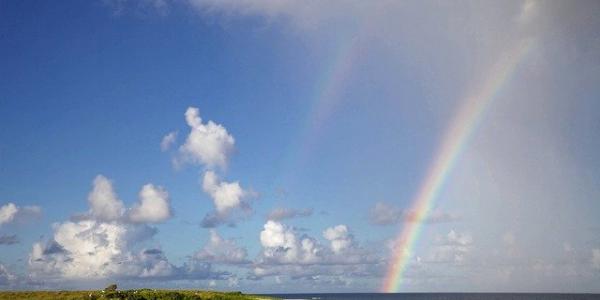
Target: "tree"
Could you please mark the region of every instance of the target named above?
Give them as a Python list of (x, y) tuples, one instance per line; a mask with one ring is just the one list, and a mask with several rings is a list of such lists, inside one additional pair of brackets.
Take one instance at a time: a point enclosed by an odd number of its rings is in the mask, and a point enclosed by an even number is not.
[(115, 284), (111, 284), (107, 286), (104, 290), (106, 292), (113, 292), (117, 290), (117, 285)]

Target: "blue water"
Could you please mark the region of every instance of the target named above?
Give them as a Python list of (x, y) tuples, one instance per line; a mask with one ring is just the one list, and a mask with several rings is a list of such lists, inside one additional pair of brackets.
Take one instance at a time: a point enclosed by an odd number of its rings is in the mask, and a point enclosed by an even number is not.
[(372, 293), (333, 293), (329, 294), (275, 294), (267, 295), (284, 299), (322, 300), (402, 300), (492, 300), (578, 300), (595, 299), (600, 300), (600, 294), (545, 294), (523, 293), (400, 293), (394, 294)]

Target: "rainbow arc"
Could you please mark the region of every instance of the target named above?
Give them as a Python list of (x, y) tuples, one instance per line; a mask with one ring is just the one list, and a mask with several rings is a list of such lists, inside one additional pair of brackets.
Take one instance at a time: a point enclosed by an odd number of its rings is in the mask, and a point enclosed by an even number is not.
[(410, 211), (414, 213), (414, 218), (409, 222), (405, 222), (399, 235), (396, 239), (395, 246), (396, 251), (392, 256), (381, 288), (382, 292), (398, 292), (399, 288), (403, 281), (403, 276), (411, 257), (411, 253), (420, 234), (423, 222), (428, 216), (442, 188), (458, 158), (468, 143), (469, 138), (478, 126), (489, 107), (503, 87), (509, 82), (516, 72), (518, 66), (525, 58), (532, 47), (533, 42), (529, 40), (524, 40), (500, 58), (493, 67), (487, 79), (475, 95), (467, 97), (458, 111), (443, 137), (436, 155), (412, 203)]

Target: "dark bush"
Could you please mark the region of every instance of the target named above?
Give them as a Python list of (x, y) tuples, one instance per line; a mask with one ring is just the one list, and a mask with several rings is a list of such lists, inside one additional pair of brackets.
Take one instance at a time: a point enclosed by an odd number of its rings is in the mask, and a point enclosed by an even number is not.
[(111, 284), (107, 286), (104, 290), (106, 292), (113, 292), (117, 290), (117, 285), (115, 284)]

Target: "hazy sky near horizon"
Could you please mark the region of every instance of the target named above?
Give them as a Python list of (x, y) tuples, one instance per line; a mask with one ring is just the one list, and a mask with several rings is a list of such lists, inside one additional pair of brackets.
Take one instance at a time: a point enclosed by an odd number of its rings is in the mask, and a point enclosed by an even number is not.
[(379, 292), (396, 246), (394, 240), (404, 226), (414, 221), (411, 205), (440, 149), (440, 145), (463, 103), (495, 78), (494, 67), (521, 42), (530, 45), (513, 70), (504, 78), (455, 158), (411, 251), (400, 291), (442, 292), (457, 291), (600, 292), (600, 2), (594, 1), (317, 1), (108, 0), (104, 1), (0, 1), (0, 289), (31, 288), (99, 288), (113, 281), (124, 287), (150, 286), (231, 289), (255, 292)]

